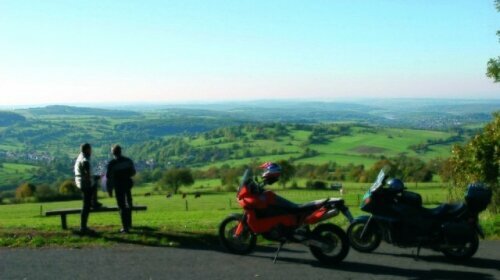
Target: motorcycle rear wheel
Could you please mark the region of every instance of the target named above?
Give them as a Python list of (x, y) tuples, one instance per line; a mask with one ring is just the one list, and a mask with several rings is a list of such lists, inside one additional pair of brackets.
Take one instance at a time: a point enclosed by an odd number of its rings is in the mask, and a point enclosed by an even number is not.
[(347, 236), (345, 232), (339, 227), (333, 224), (321, 224), (316, 227), (312, 232), (313, 239), (321, 242), (327, 244), (329, 248), (327, 249), (314, 246), (309, 246), (310, 250), (314, 257), (324, 264), (331, 265), (341, 262), (347, 255), (349, 251), (349, 241)]
[(367, 222), (363, 221), (355, 221), (348, 227), (347, 233), (351, 246), (357, 251), (364, 253), (369, 253), (373, 251), (378, 248), (381, 242), (381, 236), (379, 232), (373, 229), (368, 229), (364, 234), (363, 238), (361, 238), (361, 233), (362, 233)]
[(463, 261), (469, 259), (477, 252), (479, 243), (479, 239), (477, 235), (475, 234), (471, 236), (469, 241), (464, 244), (463, 246), (451, 248), (445, 248), (441, 250), (444, 255), (450, 259), (456, 261)]
[(227, 249), (230, 253), (243, 255), (251, 253), (255, 249), (256, 245), (256, 235), (251, 232), (246, 228), (243, 233), (239, 236), (235, 236), (235, 232), (238, 225), (242, 217), (234, 216), (229, 216), (222, 221), (219, 227), (219, 238), (222, 245), (225, 249)]

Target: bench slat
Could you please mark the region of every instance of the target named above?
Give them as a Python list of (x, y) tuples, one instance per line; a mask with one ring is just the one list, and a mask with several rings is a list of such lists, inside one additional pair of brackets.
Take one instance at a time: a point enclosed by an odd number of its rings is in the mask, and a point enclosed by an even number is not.
[[(73, 208), (69, 209), (62, 209), (47, 211), (45, 212), (45, 216), (53, 216), (67, 214), (80, 214), (82, 210), (81, 208)], [(100, 212), (112, 212), (117, 211), (120, 209), (116, 206), (112, 207), (103, 207), (96, 209), (91, 209), (90, 212), (95, 212), (93, 213)], [(133, 206), (132, 209), (134, 211), (142, 211), (147, 210), (147, 206)]]

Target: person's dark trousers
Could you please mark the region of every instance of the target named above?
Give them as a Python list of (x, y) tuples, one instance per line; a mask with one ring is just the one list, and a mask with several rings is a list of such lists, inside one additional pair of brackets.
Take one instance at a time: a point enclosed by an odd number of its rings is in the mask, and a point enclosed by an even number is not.
[(96, 186), (93, 186), (92, 189), (91, 201), (91, 205), (93, 208), (97, 208), (102, 205), (98, 202), (98, 193), (97, 195), (98, 190)]
[(131, 189), (129, 188), (122, 189), (124, 188), (117, 187), (115, 190), (115, 195), (118, 207), (119, 207), (120, 211), (120, 215), (123, 229), (125, 230), (129, 230), (132, 226), (132, 206), (133, 206), (132, 202)]
[(92, 188), (82, 188), (83, 200), (83, 205), (81, 215), (81, 229), (86, 229), (87, 227), (87, 223), (91, 206), (92, 199), (92, 195), (93, 193)]

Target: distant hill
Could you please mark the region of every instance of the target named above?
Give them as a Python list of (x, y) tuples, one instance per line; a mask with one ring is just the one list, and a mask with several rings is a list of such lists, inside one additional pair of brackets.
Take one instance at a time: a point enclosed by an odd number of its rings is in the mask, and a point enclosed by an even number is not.
[(220, 127), (236, 125), (243, 123), (233, 119), (219, 119), (204, 117), (199, 117), (185, 116), (183, 117), (171, 117), (163, 119), (150, 119), (126, 122), (118, 124), (114, 128), (114, 130), (125, 135), (140, 133), (145, 136), (152, 137), (159, 137), (185, 133), (192, 134), (206, 132)]
[(23, 122), (27, 119), (25, 117), (16, 113), (12, 112), (4, 111), (0, 111), (0, 126), (7, 126), (21, 122)]
[(364, 123), (383, 122), (383, 117), (368, 113), (378, 108), (360, 104), (350, 103), (316, 102), (278, 101), (253, 101), (251, 102), (217, 103), (213, 104), (188, 104), (182, 105), (168, 106), (157, 110), (179, 116), (188, 115), (237, 120), (247, 122), (276, 122), (299, 123), (344, 122), (359, 122)]
[(132, 111), (118, 110), (106, 109), (83, 107), (78, 107), (62, 105), (50, 105), (50, 106), (35, 108), (31, 108), (23, 110), (31, 114), (41, 116), (49, 115), (68, 116), (86, 116), (109, 117), (129, 117), (140, 116), (141, 114), (137, 112)]
[[(141, 108), (174, 116), (194, 116), (233, 119), (250, 122), (319, 123), (330, 122), (347, 122), (405, 128), (430, 129), (447, 130), (468, 124), (480, 124), (490, 121), (492, 113), (500, 110), (500, 100), (464, 100), (442, 99), (373, 99), (348, 102), (336, 102), (265, 100), (259, 101), (179, 104), (173, 105), (159, 104)], [(141, 110), (140, 107), (129, 107)]]

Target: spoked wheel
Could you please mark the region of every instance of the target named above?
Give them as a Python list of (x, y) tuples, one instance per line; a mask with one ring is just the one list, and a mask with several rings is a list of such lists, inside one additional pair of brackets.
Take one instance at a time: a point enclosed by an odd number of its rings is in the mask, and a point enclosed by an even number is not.
[(458, 261), (463, 261), (468, 259), (472, 257), (476, 252), (478, 248), (479, 242), (478, 236), (475, 234), (470, 237), (470, 238), (471, 239), (461, 246), (451, 247), (442, 249), (442, 253), (447, 257), (453, 260)]
[(219, 238), (223, 246), (230, 252), (236, 254), (247, 254), (253, 251), (256, 245), (256, 236), (246, 228), (244, 230), (239, 236), (236, 236), (235, 233), (242, 216), (229, 216), (223, 220), (219, 227)]
[(365, 230), (366, 221), (357, 221), (352, 223), (349, 227), (347, 231), (348, 238), (351, 245), (354, 249), (360, 252), (367, 253), (371, 252), (379, 246), (381, 242), (381, 236), (379, 232), (375, 229), (371, 227)]
[(311, 253), (322, 263), (330, 265), (335, 264), (341, 261), (345, 258), (348, 253), (349, 249), (349, 243), (348, 238), (344, 231), (339, 227), (333, 224), (321, 224), (315, 228), (312, 232), (313, 239), (322, 243), (322, 246), (315, 246), (311, 245), (310, 248)]

